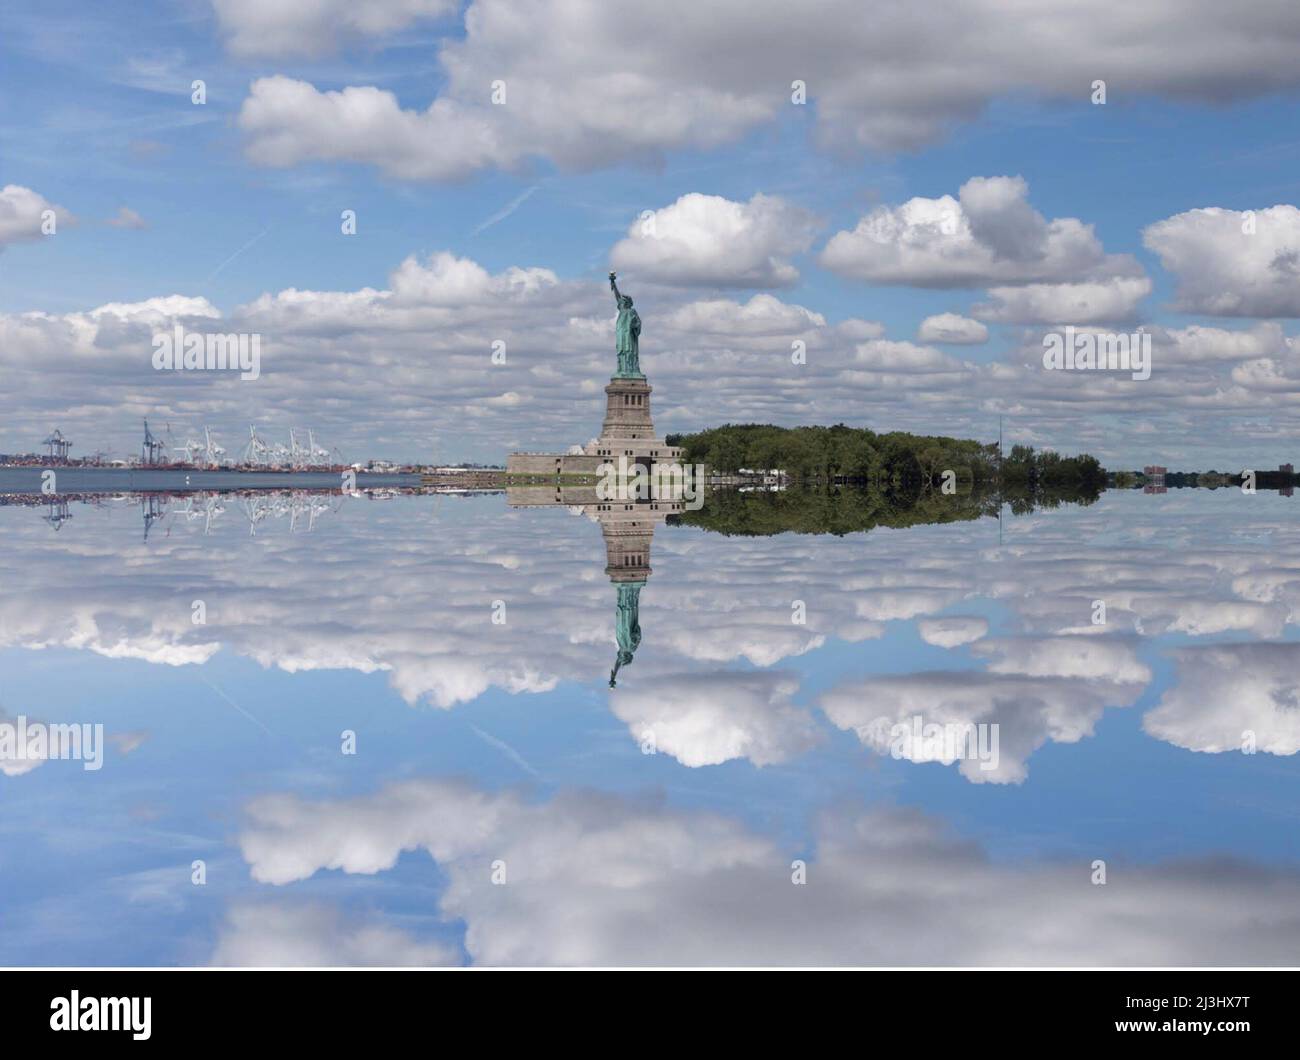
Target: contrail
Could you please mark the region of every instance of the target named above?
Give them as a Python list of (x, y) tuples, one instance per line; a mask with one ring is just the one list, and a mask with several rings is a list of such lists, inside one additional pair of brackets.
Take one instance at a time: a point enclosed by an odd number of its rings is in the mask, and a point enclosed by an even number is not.
[(501, 209), (474, 228), (471, 234), (475, 235), (505, 219), (518, 209), (531, 195), (537, 191), (540, 185), (534, 185), (527, 189)]
[(231, 706), (259, 727), (270, 736), (277, 735), (260, 721), (249, 713), (232, 699), (226, 693), (204, 677), (199, 678)]
[(212, 279), (229, 264), (271, 230), (269, 226), (250, 240), (224, 261), (207, 277), (208, 282)]
[(483, 740), (499, 750), (513, 761), (521, 768), (537, 779), (542, 779), (541, 775), (514, 749), (503, 741), (487, 733), (470, 723), (469, 727)]

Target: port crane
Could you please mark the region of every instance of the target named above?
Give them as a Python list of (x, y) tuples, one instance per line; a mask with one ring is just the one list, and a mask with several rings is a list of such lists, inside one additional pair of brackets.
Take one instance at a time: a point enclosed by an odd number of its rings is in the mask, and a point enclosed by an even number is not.
[(57, 427), (41, 444), (46, 446), (51, 460), (67, 461), (72, 442), (64, 437)]
[(145, 466), (156, 466), (163, 463), (163, 454), (166, 446), (164, 441), (160, 439), (151, 432), (146, 418), (144, 422), (144, 433), (141, 454), (141, 463)]
[(255, 426), (249, 425), (249, 440), (244, 449), (242, 457), (244, 464), (254, 466), (268, 465), (273, 462), (274, 454), (274, 447), (267, 443), (258, 435)]
[(255, 426), (249, 425), (249, 439), (242, 452), (242, 461), (247, 466), (285, 468), (295, 470), (302, 470), (314, 467), (326, 467), (341, 461), (337, 448), (332, 450), (317, 441), (313, 430), (290, 427), (288, 431), (288, 444), (268, 442), (258, 432)]
[(183, 454), (185, 464), (215, 468), (221, 465), (226, 454), (226, 450), (216, 442), (210, 429), (205, 426), (203, 440), (188, 439), (183, 445), (174, 447), (175, 451)]

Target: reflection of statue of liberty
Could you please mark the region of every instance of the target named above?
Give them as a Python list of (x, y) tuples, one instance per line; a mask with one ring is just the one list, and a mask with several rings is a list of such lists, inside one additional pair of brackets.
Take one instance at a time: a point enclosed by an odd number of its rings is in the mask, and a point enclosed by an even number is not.
[(641, 330), (641, 321), (638, 313), (633, 307), (633, 301), (631, 297), (621, 294), (616, 285), (616, 274), (610, 271), (609, 278), (619, 312), (616, 325), (618, 364), (617, 378), (645, 378), (639, 367), (639, 337)]
[(610, 675), (609, 687), (616, 688), (616, 676), (619, 669), (633, 661), (633, 654), (640, 644), (641, 634), (639, 623), (639, 593), (645, 581), (617, 584), (618, 599), (617, 604), (616, 635), (619, 648), (614, 667)]

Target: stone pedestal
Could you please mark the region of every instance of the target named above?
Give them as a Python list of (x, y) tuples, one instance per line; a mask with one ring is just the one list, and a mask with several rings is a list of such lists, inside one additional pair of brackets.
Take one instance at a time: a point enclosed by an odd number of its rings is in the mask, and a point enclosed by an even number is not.
[(655, 433), (650, 404), (651, 387), (645, 378), (626, 378), (614, 377), (604, 389), (607, 396), (606, 410), (599, 438), (583, 447), (581, 454), (529, 453), (510, 453), (507, 462), (507, 475), (555, 478), (565, 475), (597, 475), (601, 466), (607, 462), (617, 465), (620, 456), (626, 458), (629, 464), (642, 464), (648, 468), (656, 464), (680, 463), (684, 450), (670, 445)]
[(619, 438), (631, 440), (653, 438), (654, 432), (650, 406), (651, 387), (646, 380), (614, 378), (604, 389), (607, 396), (607, 407), (600, 437)]
[(679, 462), (682, 452), (680, 448), (670, 446), (655, 434), (650, 403), (652, 388), (644, 378), (637, 379), (614, 377), (606, 387), (607, 407), (599, 438), (584, 448), (586, 454), (614, 460), (621, 456), (627, 457), (630, 462), (647, 464)]

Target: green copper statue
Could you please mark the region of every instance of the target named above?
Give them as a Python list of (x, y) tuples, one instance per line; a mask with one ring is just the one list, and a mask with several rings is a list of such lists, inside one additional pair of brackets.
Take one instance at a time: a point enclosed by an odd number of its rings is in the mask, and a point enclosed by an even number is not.
[(641, 641), (641, 633), (639, 625), (639, 593), (645, 581), (617, 585), (618, 598), (617, 603), (616, 635), (619, 648), (615, 665), (610, 675), (609, 688), (616, 688), (616, 676), (620, 668), (632, 662), (634, 653)]
[(642, 379), (646, 378), (639, 368), (639, 337), (641, 330), (641, 323), (639, 315), (633, 307), (632, 297), (620, 294), (616, 284), (616, 273), (610, 271), (609, 276), (611, 288), (615, 296), (618, 313), (616, 328), (618, 361), (618, 371), (615, 378), (629, 378)]

